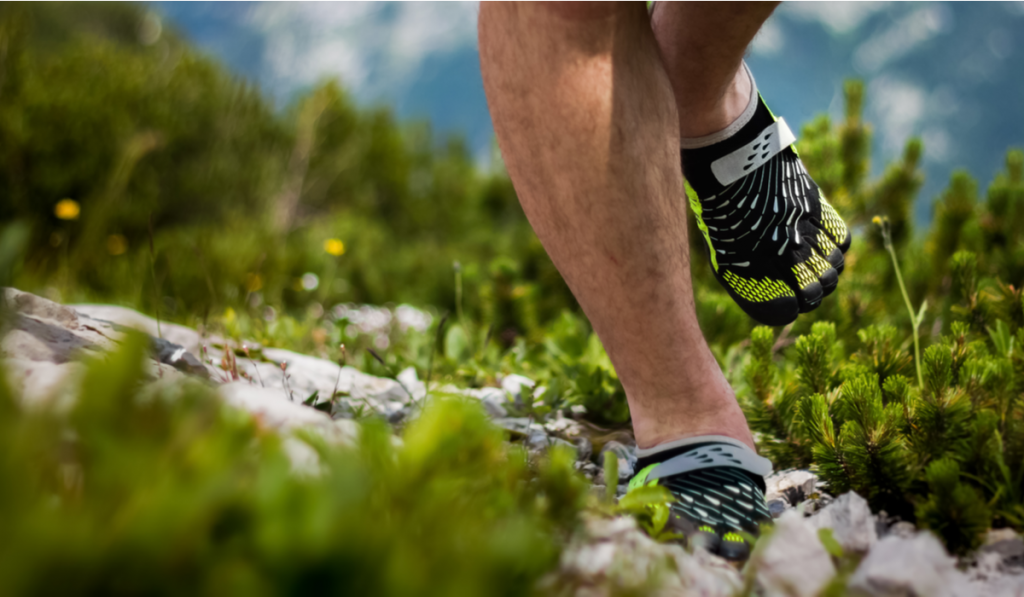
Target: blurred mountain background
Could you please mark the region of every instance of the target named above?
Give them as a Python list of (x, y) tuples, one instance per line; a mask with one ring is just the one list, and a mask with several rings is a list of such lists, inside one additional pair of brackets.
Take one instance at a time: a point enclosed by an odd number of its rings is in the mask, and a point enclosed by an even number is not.
[[(1024, 2), (988, 3), (803, 2), (782, 4), (756, 38), (748, 59), (760, 88), (775, 112), (800, 127), (825, 110), (837, 121), (842, 113), (842, 82), (850, 77), (862, 78), (868, 87), (864, 118), (874, 125), (873, 174), (900, 152), (908, 137), (923, 137), (925, 183), (915, 209), (917, 221), (930, 220), (932, 201), (947, 183), (951, 168), (965, 167), (984, 185), (993, 178), (1008, 147), (1024, 144), (1024, 77), (1020, 77), (1024, 46)], [(282, 104), (327, 77), (338, 77), (359, 102), (390, 104), (400, 118), (427, 118), (437, 133), (456, 132), (463, 134), (479, 164), (488, 165), (493, 135), (479, 72), (476, 44), (477, 3), (272, 3), (154, 2), (150, 6), (197, 45), (220, 58), (233, 69), (257, 82)]]
[[(580, 315), (574, 299), (527, 223), (496, 151), (478, 66), (475, 3), (30, 3), (0, 2), (0, 281), (61, 302), (102, 302), (126, 305), (169, 319), (279, 346), (301, 337), (304, 350), (360, 344), (334, 321), (360, 304), (405, 303), (458, 314), (460, 332), (445, 338), (445, 354), (461, 364), (472, 347), (539, 342), (566, 311)], [(986, 271), (1020, 288), (1024, 273), (1024, 244), (1006, 230), (1024, 230), (1022, 154), (1007, 149), (1024, 146), (1023, 83), (1013, 65), (1023, 52), (1024, 4), (801, 4), (783, 5), (756, 38), (748, 58), (767, 101), (803, 133), (799, 144), (808, 167), (855, 231), (860, 272), (889, 291), (893, 283), (881, 237), (868, 224), (876, 214), (891, 219), (894, 240), (916, 268), (909, 291), (914, 300), (950, 289), (949, 258), (959, 247), (987, 255), (991, 247), (1005, 247), (1010, 257), (986, 257)], [(704, 260), (696, 260), (698, 318), (720, 352), (748, 337), (752, 323), (719, 288)], [(856, 330), (873, 304), (860, 295), (843, 329)], [(835, 300), (793, 328), (800, 334), (817, 319), (837, 320)], [(429, 341), (413, 351), (429, 365)]]

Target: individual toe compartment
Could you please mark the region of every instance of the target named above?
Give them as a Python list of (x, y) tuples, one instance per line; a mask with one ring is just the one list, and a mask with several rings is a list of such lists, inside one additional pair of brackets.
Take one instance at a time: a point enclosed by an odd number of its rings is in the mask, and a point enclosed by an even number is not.
[(778, 277), (784, 280), (794, 292), (798, 302), (799, 312), (804, 313), (811, 311), (818, 307), (825, 295), (818, 273), (814, 266), (820, 267), (818, 260), (822, 261), (813, 248), (806, 242), (802, 241), (798, 244), (792, 243), (788, 252), (780, 257), (785, 257), (771, 264), (778, 268), (787, 267), (787, 270), (777, 272)]
[(815, 225), (826, 232), (833, 244), (844, 254), (848, 251), (852, 241), (852, 237), (845, 223), (836, 211), (827, 201), (824, 197), (820, 197), (820, 215), (812, 220)]
[[(823, 296), (829, 296), (837, 287), (844, 260), (842, 253), (831, 241), (825, 232), (806, 222), (801, 222), (800, 227), (801, 236), (810, 247), (810, 251), (806, 251), (800, 254), (807, 256), (803, 264), (817, 277), (822, 287)], [(835, 261), (838, 257), (838, 268)]]

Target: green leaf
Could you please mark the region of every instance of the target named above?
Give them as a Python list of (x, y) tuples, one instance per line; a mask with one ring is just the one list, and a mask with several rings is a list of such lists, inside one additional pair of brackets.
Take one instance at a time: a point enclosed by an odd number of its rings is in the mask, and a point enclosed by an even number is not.
[(449, 327), (445, 335), (444, 346), (446, 356), (451, 359), (457, 362), (468, 360), (471, 357), (468, 337), (464, 329), (461, 324), (454, 324)]
[(669, 504), (676, 500), (668, 489), (659, 485), (644, 485), (631, 490), (619, 500), (619, 508), (628, 511), (638, 511), (650, 506)]
[(922, 303), (920, 308), (916, 316), (914, 321), (915, 325), (919, 325), (923, 321), (924, 317), (927, 307), (927, 298)]
[(835, 558), (842, 558), (844, 554), (843, 548), (836, 539), (835, 539), (831, 528), (822, 528), (818, 530), (818, 536), (820, 541), (825, 548), (827, 552)]
[(606, 487), (606, 498), (609, 503), (614, 503), (617, 494), (618, 478), (618, 462), (617, 455), (610, 450), (604, 452), (603, 467), (603, 474)]

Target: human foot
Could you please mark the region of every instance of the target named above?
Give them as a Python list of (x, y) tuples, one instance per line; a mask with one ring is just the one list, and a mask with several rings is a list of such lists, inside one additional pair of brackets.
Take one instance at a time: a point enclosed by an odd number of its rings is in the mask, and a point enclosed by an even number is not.
[(745, 535), (759, 535), (761, 525), (772, 520), (764, 499), (764, 476), (770, 474), (772, 467), (770, 461), (757, 455), (744, 443), (725, 436), (707, 435), (670, 442), (651, 449), (638, 451), (638, 472), (629, 483), (630, 489), (645, 485), (658, 484), (668, 489), (677, 500), (670, 505), (669, 528), (684, 535), (690, 546), (700, 546), (729, 560), (744, 560), (749, 557), (750, 545)]
[(783, 120), (775, 118), (758, 93), (751, 77), (751, 99), (747, 109), (735, 125), (712, 135), (682, 141), (682, 161), (689, 203), (709, 249), (709, 258), (716, 277), (739, 306), (756, 321), (769, 325), (784, 325), (794, 321), (799, 313), (813, 310), (837, 285), (851, 237), (846, 226), (808, 174), (795, 150), (795, 137)]

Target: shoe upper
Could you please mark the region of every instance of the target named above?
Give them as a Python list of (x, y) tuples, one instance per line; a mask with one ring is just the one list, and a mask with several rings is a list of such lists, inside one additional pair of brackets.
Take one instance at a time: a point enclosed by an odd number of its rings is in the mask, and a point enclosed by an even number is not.
[(822, 299), (834, 289), (843, 266), (843, 254), (849, 245), (849, 234), (843, 221), (825, 199), (804, 166), (795, 149), (795, 136), (782, 119), (776, 119), (759, 95), (758, 104), (750, 121), (733, 136), (706, 147), (682, 150), (682, 161), (690, 205), (707, 246), (712, 267), (719, 281), (742, 308), (757, 321), (770, 325), (784, 325), (794, 320), (798, 314), (816, 308)]

